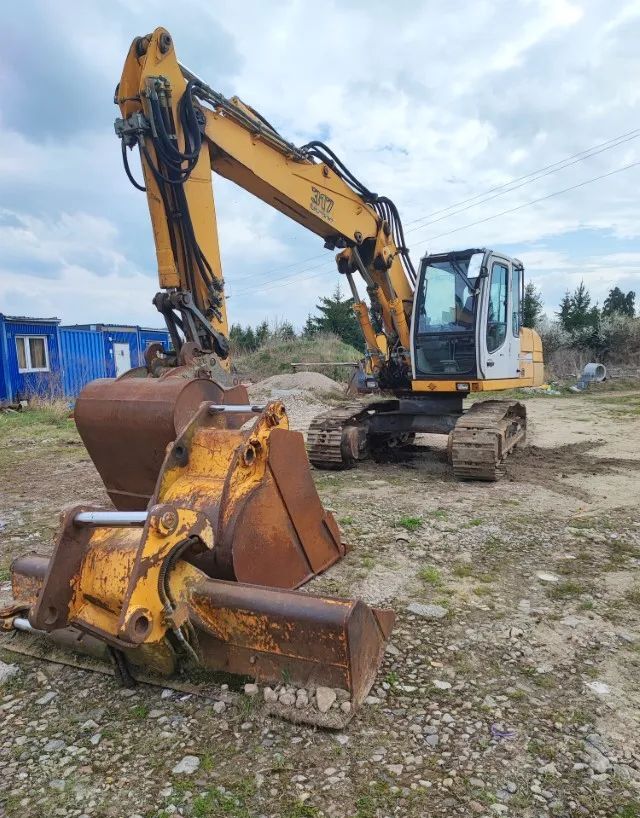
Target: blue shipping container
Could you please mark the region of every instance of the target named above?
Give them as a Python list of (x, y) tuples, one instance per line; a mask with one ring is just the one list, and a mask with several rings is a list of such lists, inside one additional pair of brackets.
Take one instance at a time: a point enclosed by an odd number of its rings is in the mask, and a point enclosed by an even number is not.
[(59, 331), (63, 366), (63, 384), (65, 396), (77, 397), (84, 386), (90, 381), (97, 378), (103, 378), (107, 376), (103, 337), (101, 333), (83, 330), (78, 330), (61, 327)]
[(2, 380), (0, 384), (0, 398), (12, 401), (27, 399), (32, 396), (51, 397), (63, 396), (63, 386), (59, 334), (59, 319), (55, 318), (44, 319), (7, 316), (0, 313), (0, 357), (2, 361)]

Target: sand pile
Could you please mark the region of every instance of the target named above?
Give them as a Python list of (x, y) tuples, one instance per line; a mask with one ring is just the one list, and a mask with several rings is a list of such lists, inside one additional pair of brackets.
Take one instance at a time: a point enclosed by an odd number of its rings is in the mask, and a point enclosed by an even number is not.
[(248, 387), (250, 397), (253, 402), (260, 403), (276, 399), (284, 402), (289, 418), (291, 428), (306, 432), (313, 417), (331, 407), (332, 398), (339, 398), (345, 395), (345, 386), (320, 373), (308, 371), (271, 376)]

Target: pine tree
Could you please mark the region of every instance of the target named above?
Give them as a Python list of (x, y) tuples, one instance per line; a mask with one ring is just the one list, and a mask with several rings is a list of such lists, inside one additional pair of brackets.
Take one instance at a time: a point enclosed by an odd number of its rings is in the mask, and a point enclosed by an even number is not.
[(569, 331), (569, 326), (572, 307), (572, 300), (569, 291), (567, 290), (559, 306), (559, 311), (556, 313), (564, 329)]
[(278, 336), (283, 340), (294, 340), (296, 337), (296, 333), (294, 328), (292, 324), (288, 321), (283, 321), (278, 328)]
[(560, 309), (557, 314), (564, 329), (571, 333), (586, 329), (597, 329), (600, 319), (600, 311), (597, 305), (591, 306), (591, 296), (582, 280), (572, 295), (567, 291), (560, 304)]
[(263, 346), (267, 341), (271, 335), (268, 322), (264, 320), (255, 328), (255, 338), (256, 346)]
[(353, 298), (343, 299), (339, 283), (330, 298), (322, 297), (316, 307), (320, 315), (313, 319), (316, 331), (330, 332), (340, 337), (342, 341), (361, 350), (364, 350), (364, 343), (359, 324), (353, 312)]
[(542, 293), (536, 287), (533, 282), (527, 282), (525, 289), (523, 304), (523, 327), (535, 328), (543, 312), (543, 302)]
[(318, 330), (314, 318), (309, 314), (306, 321), (302, 331), (302, 337), (307, 338), (312, 337), (317, 334)]
[(621, 289), (616, 286), (610, 290), (608, 295), (604, 302), (602, 313), (603, 316), (609, 316), (615, 314), (625, 315), (633, 318), (635, 314), (635, 292), (630, 291), (625, 295)]

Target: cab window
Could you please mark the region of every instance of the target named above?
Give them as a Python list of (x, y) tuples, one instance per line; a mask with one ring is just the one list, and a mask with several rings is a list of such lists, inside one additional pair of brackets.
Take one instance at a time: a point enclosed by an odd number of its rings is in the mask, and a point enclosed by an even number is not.
[(490, 354), (500, 348), (505, 340), (507, 331), (508, 299), (508, 268), (503, 264), (495, 262), (492, 267), (487, 320), (487, 350)]

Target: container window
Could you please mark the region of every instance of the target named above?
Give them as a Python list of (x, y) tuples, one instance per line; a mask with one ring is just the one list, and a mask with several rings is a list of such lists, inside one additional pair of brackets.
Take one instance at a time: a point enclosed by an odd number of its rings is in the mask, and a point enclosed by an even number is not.
[(49, 371), (49, 365), (47, 341), (46, 337), (42, 336), (19, 336), (15, 338), (18, 363), (18, 368), (20, 372), (44, 372)]

